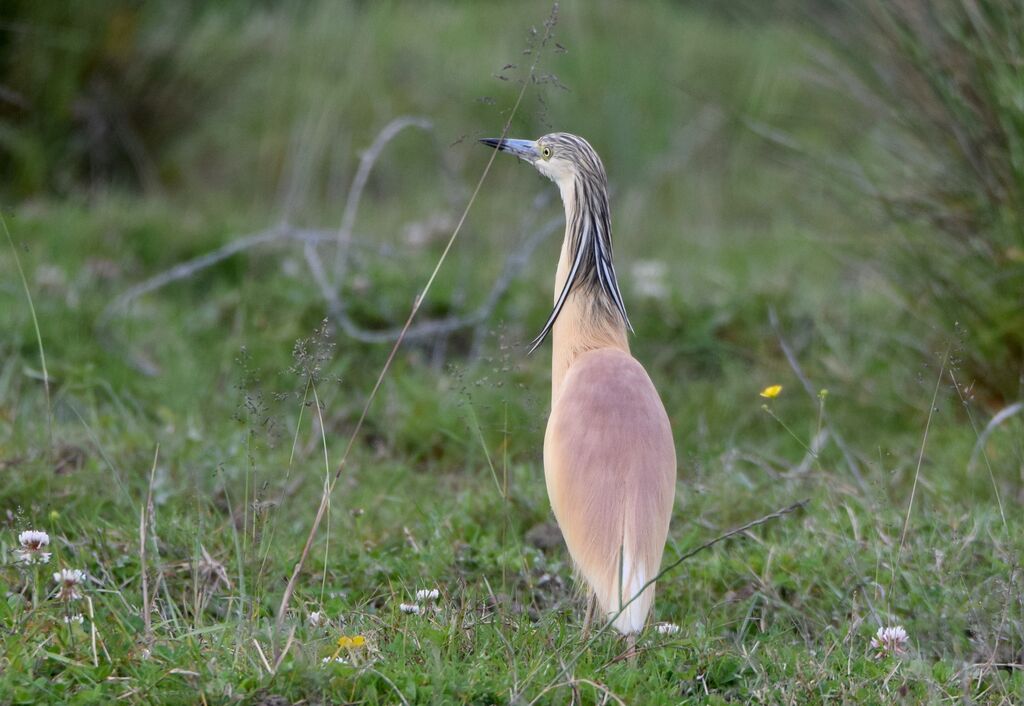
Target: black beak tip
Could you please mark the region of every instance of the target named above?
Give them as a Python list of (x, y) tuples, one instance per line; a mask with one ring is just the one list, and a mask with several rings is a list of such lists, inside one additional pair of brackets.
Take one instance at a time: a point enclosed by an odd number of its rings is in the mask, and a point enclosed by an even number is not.
[(481, 143), (496, 149), (501, 149), (502, 145), (502, 140), (498, 138), (482, 138), (478, 140)]

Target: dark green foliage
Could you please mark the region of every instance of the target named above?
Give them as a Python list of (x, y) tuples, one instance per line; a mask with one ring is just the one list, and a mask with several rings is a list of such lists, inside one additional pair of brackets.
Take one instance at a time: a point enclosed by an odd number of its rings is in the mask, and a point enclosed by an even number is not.
[(885, 164), (864, 163), (863, 169), (883, 207), (903, 228), (879, 243), (875, 255), (887, 268), (905, 306), (945, 334), (955, 329), (962, 340), (957, 352), (987, 403), (997, 407), (1020, 398), (1024, 385), (1024, 39), (1024, 5), (1016, 0), (916, 0), (894, 3), (869, 1), (858, 3), (836, 32), (846, 65), (853, 73), (843, 85), (873, 108), (878, 124), (873, 134), (880, 150), (873, 155)]
[[(244, 55), (232, 52), (232, 38), (220, 36), (240, 14), (225, 6), (215, 17), (199, 2), (165, 3), (102, 0), (64, 3), (33, 0), (5, 0), (0, 44), (0, 180), (8, 197), (70, 191), (82, 185), (100, 187), (111, 183), (157, 191), (176, 179), (167, 157), (175, 140), (211, 109)], [(198, 53), (214, 49), (217, 53), (204, 63), (189, 62)]]

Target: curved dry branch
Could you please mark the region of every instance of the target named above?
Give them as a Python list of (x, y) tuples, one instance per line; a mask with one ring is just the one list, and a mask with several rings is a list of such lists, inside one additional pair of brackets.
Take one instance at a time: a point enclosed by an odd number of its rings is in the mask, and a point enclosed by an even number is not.
[[(360, 202), (371, 172), (384, 149), (399, 133), (410, 127), (432, 130), (432, 122), (423, 118), (404, 115), (389, 122), (363, 153), (348, 193), (341, 223), (337, 231), (297, 228), (284, 223), (252, 234), (239, 237), (212, 251), (180, 263), (129, 288), (113, 300), (103, 311), (97, 321), (97, 329), (107, 337), (112, 336), (106, 329), (113, 318), (124, 313), (135, 300), (175, 282), (188, 278), (218, 263), (244, 251), (261, 245), (285, 241), (302, 243), (305, 258), (331, 316), (346, 335), (364, 343), (383, 343), (396, 341), (400, 333), (399, 328), (376, 331), (362, 328), (351, 319), (337, 293), (340, 288), (349, 251), (354, 246), (353, 231)], [(461, 329), (479, 325), (489, 317), (511, 282), (525, 266), (537, 245), (556, 230), (558, 221), (553, 219), (527, 239), (522, 246), (508, 257), (504, 267), (481, 306), (469, 314), (424, 322), (409, 329), (405, 336), (410, 340), (422, 340), (444, 335)], [(330, 280), (317, 251), (318, 244), (337, 243), (334, 285)], [(136, 360), (135, 365), (147, 373), (152, 373), (152, 366), (139, 366)]]
[(1024, 402), (1017, 402), (1005, 407), (992, 417), (984, 429), (978, 436), (977, 440), (972, 450), (967, 466), (967, 474), (972, 473), (977, 462), (979, 456), (983, 454), (985, 445), (988, 439), (995, 430), (999, 426), (1013, 416), (1024, 411)]
[(240, 252), (262, 244), (291, 239), (299, 240), (315, 238), (314, 231), (302, 231), (283, 224), (276, 227), (234, 239), (221, 247), (197, 257), (184, 261), (129, 288), (108, 304), (97, 320), (97, 325), (102, 328), (116, 315), (126, 310), (133, 301), (146, 294), (152, 292), (176, 281), (188, 278)]
[[(403, 338), (408, 341), (430, 339), (481, 324), (491, 316), (501, 298), (512, 282), (525, 267), (537, 246), (557, 231), (563, 219), (559, 217), (550, 220), (523, 241), (522, 245), (508, 256), (501, 273), (492, 286), (486, 298), (475, 310), (467, 314), (426, 321), (408, 328)], [(336, 290), (330, 283), (315, 249), (315, 243), (307, 242), (304, 248), (304, 254), (312, 276), (327, 304), (329, 315), (345, 334), (358, 341), (366, 343), (380, 343), (395, 342), (403, 332), (401, 328), (374, 330), (362, 328), (350, 318), (344, 305)]]
[[(362, 328), (350, 318), (334, 286), (330, 284), (316, 249), (318, 245), (335, 242), (336, 234), (328, 230), (302, 228), (282, 224), (262, 231), (236, 238), (220, 247), (158, 273), (127, 289), (108, 304), (97, 320), (96, 326), (104, 339), (114, 338), (108, 327), (112, 319), (127, 312), (132, 303), (141, 297), (174, 283), (191, 277), (233, 256), (258, 246), (290, 241), (302, 244), (306, 262), (325, 302), (331, 317), (345, 334), (358, 341), (366, 343), (384, 343), (396, 341), (401, 330), (397, 328), (376, 330)], [(491, 316), (501, 298), (514, 280), (527, 265), (537, 246), (557, 231), (561, 217), (549, 220), (524, 240), (522, 244), (507, 257), (502, 270), (481, 305), (468, 314), (425, 321), (410, 328), (406, 333), (406, 340), (425, 340), (480, 325)], [(132, 365), (145, 374), (154, 375), (155, 368), (129, 356)], [(539, 198), (536, 205), (541, 206), (545, 199)], [(109, 346), (122, 350), (125, 346)]]
[(432, 122), (423, 118), (404, 116), (393, 120), (382, 129), (366, 151), (361, 155), (359, 165), (348, 193), (340, 227), (337, 233), (338, 248), (336, 253), (334, 282), (339, 283), (343, 279), (348, 247), (352, 240), (352, 233), (362, 195), (371, 172), (382, 151), (400, 132), (409, 127), (417, 127), (424, 130), (432, 130)]
[[(381, 330), (363, 329), (350, 318), (339, 294), (349, 251), (355, 246), (353, 230), (360, 202), (371, 172), (385, 147), (402, 131), (410, 127), (431, 131), (433, 125), (424, 118), (405, 116), (390, 121), (379, 133), (362, 155), (347, 196), (341, 223), (337, 231), (299, 228), (283, 223), (258, 232), (236, 238), (222, 246), (199, 256), (179, 263), (128, 288), (107, 305), (97, 319), (96, 329), (102, 339), (117, 339), (109, 329), (111, 320), (125, 313), (137, 299), (171, 284), (188, 278), (233, 256), (258, 246), (287, 241), (301, 243), (306, 261), (332, 318), (347, 336), (364, 343), (384, 343), (396, 341), (402, 332), (400, 328)], [(527, 238), (520, 247), (509, 255), (499, 276), (481, 305), (468, 314), (427, 321), (410, 328), (405, 335), (408, 340), (423, 340), (445, 335), (461, 329), (477, 326), (486, 321), (511, 283), (528, 262), (537, 245), (557, 230), (560, 219), (552, 219)], [(337, 244), (334, 284), (330, 280), (316, 247), (325, 243)], [(131, 364), (145, 374), (155, 374), (155, 367), (130, 355)], [(547, 200), (541, 196), (535, 205), (541, 207)], [(127, 350), (124, 345), (109, 345), (119, 350)]]

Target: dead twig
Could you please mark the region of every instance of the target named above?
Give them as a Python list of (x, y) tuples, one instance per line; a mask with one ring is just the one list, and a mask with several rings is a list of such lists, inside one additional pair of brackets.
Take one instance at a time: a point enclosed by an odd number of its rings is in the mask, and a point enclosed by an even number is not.
[[(114, 337), (105, 329), (113, 317), (125, 311), (131, 303), (140, 297), (174, 282), (190, 277), (211, 266), (243, 251), (257, 246), (278, 241), (293, 240), (305, 243), (337, 242), (339, 246), (336, 261), (337, 281), (340, 282), (344, 259), (352, 245), (352, 233), (359, 202), (371, 171), (384, 147), (398, 134), (407, 127), (417, 127), (428, 130), (433, 126), (426, 119), (406, 116), (393, 120), (384, 127), (363, 155), (348, 194), (340, 228), (334, 233), (292, 227), (285, 222), (251, 235), (240, 237), (208, 253), (181, 263), (130, 288), (113, 300), (100, 315), (96, 327), (101, 340), (108, 340)], [(135, 355), (131, 361), (132, 365), (148, 376), (158, 372), (155, 365)], [(285, 212), (289, 212), (292, 199), (289, 195), (285, 204)], [(123, 349), (121, 345), (108, 345), (113, 349)]]
[[(478, 308), (465, 315), (425, 321), (406, 330), (403, 338), (408, 341), (427, 340), (478, 325), (489, 319), (501, 298), (512, 282), (526, 266), (537, 246), (557, 231), (563, 219), (559, 217), (550, 220), (523, 241), (522, 245), (508, 256), (501, 273), (492, 286), (487, 296)], [(321, 261), (316, 252), (314, 243), (308, 241), (304, 247), (304, 254), (313, 279), (326, 303), (331, 318), (345, 334), (358, 341), (366, 343), (381, 343), (394, 342), (402, 334), (403, 328), (372, 330), (359, 327), (348, 315), (345, 307), (335, 288), (329, 282)]]
[[(97, 329), (108, 338), (113, 337), (107, 329), (112, 319), (126, 312), (132, 303), (141, 297), (178, 281), (189, 278), (233, 256), (258, 246), (290, 241), (303, 244), (305, 259), (332, 318), (345, 334), (358, 341), (366, 343), (386, 343), (395, 341), (401, 332), (400, 328), (373, 330), (362, 328), (349, 317), (335, 286), (331, 285), (315, 246), (336, 241), (335, 234), (327, 230), (300, 228), (283, 223), (275, 227), (237, 238), (214, 250), (178, 264), (131, 287), (114, 299), (105, 309), (97, 321)], [(504, 293), (528, 263), (537, 246), (557, 231), (562, 218), (553, 218), (523, 241), (522, 245), (508, 256), (502, 270), (482, 304), (470, 314), (427, 321), (410, 328), (405, 335), (406, 341), (426, 340), (479, 325), (490, 317)], [(146, 374), (156, 373), (151, 367), (135, 361), (136, 367)]]
[(147, 648), (151, 646), (153, 641), (152, 620), (151, 616), (152, 608), (150, 601), (151, 597), (149, 592), (147, 558), (146, 546), (154, 509), (152, 492), (159, 453), (159, 444), (157, 444), (151, 469), (146, 503), (142, 507), (140, 515), (140, 564), (144, 627), (144, 642)]
[(645, 588), (687, 560), (725, 540), (748, 531), (756, 527), (781, 518), (802, 508), (809, 503), (810, 499), (804, 499), (788, 506), (728, 531), (698, 546), (682, 555), (664, 569), (637, 593), (638, 597)]
[(409, 127), (417, 127), (424, 130), (432, 130), (432, 122), (423, 118), (404, 116), (390, 121), (378, 134), (371, 145), (360, 157), (360, 162), (347, 196), (341, 223), (336, 236), (338, 246), (334, 266), (335, 282), (340, 283), (344, 278), (344, 268), (361, 197), (369, 176), (380, 154), (387, 145), (392, 140), (403, 130)]
[(123, 312), (138, 298), (177, 281), (188, 278), (236, 254), (257, 246), (280, 241), (293, 240), (304, 242), (309, 240), (318, 241), (327, 240), (331, 237), (324, 232), (312, 230), (295, 228), (283, 223), (277, 226), (234, 239), (223, 246), (197, 257), (182, 262), (131, 287), (117, 297), (104, 309), (97, 322), (97, 326), (102, 328), (115, 316)]
[(274, 676), (274, 670), (267, 658), (261, 646), (256, 638), (253, 638), (252, 641), (262, 664), (270, 676)]
[(988, 439), (995, 430), (999, 426), (1013, 416), (1024, 411), (1024, 402), (1016, 402), (1004, 408), (995, 414), (978, 436), (977, 440), (972, 450), (967, 466), (967, 473), (971, 474), (975, 468), (979, 456), (983, 454), (985, 445)]

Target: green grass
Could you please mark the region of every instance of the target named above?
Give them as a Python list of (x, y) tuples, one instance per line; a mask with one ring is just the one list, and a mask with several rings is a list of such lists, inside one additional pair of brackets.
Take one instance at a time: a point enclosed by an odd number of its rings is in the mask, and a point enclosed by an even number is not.
[[(19, 203), (4, 211), (29, 286), (51, 380), (52, 446), (33, 315), (8, 246), (0, 258), (0, 585), (0, 703), (520, 703), (1017, 703), (1024, 697), (1022, 571), (1024, 434), (1020, 414), (996, 428), (976, 465), (967, 462), (994, 410), (972, 397), (956, 330), (931, 330), (899, 307), (862, 241), (887, 227), (869, 206), (745, 128), (750, 121), (778, 124), (815, 149), (857, 157), (859, 107), (803, 78), (802, 28), (778, 21), (753, 26), (673, 5), (563, 4), (556, 37), (569, 50), (544, 62), (571, 91), (531, 89), (513, 128), (518, 136), (565, 128), (586, 135), (601, 152), (610, 173), (618, 268), (636, 332), (632, 345), (661, 392), (674, 427), (681, 470), (666, 562), (738, 525), (807, 497), (806, 508), (694, 556), (660, 580), (655, 619), (679, 624), (678, 634), (643, 633), (636, 662), (618, 660), (624, 645), (609, 634), (581, 642), (582, 601), (572, 587), (568, 556), (553, 531), (540, 458), (549, 391), (547, 351), (526, 358), (524, 345), (547, 315), (558, 236), (544, 243), (479, 332), (402, 346), (344, 469), (280, 634), (273, 633), (277, 607), (316, 510), (326, 472), (332, 474), (389, 348), (318, 330), (327, 312), (297, 244), (257, 248), (140, 298), (102, 330), (95, 323), (114, 297), (145, 278), (279, 220), (293, 159), (303, 163), (291, 222), (335, 228), (362, 148), (397, 114), (426, 115), (435, 124), (435, 137), (405, 132), (382, 154), (364, 195), (354, 233), (359, 246), (342, 293), (365, 328), (399, 326), (442, 249), (445, 230), (420, 243), (405, 237), (408, 225), (459, 212), (488, 155), (473, 139), (498, 132), (517, 85), (493, 77), (505, 63), (520, 63), (528, 26), (542, 23), (549, 6), (347, 5), (322, 1), (295, 11), (261, 8), (239, 25), (227, 54), (266, 42), (201, 123), (179, 137), (158, 168), (176, 179), (166, 194), (140, 196), (111, 190)], [(550, 184), (508, 162), (498, 160), (422, 313), (431, 317), (474, 310), (523, 233), (523, 215)], [(846, 441), (865, 481), (859, 485), (834, 441), (805, 463), (806, 448), (821, 428), (821, 398), (805, 394), (768, 319), (771, 309), (815, 391), (824, 388), (830, 428)], [(66, 624), (49, 575), (63, 566), (89, 571), (83, 623)], [(49, 531), (54, 558), (35, 574), (13, 563), (18, 531)], [(879, 625), (903, 624), (911, 638), (906, 656), (875, 660), (869, 642)], [(663, 294), (644, 296), (634, 266), (649, 260), (665, 264)], [(440, 589), (436, 610), (404, 614), (417, 588)], [(326, 665), (339, 637), (358, 634), (367, 644)], [(149, 496), (153, 504), (143, 569), (139, 526)], [(152, 635), (144, 634), (143, 574), (152, 605)], [(215, 45), (212, 35), (194, 37), (196, 63)], [(561, 211), (550, 201), (532, 215), (535, 227)], [(771, 383), (785, 387), (770, 403), (757, 393)]]

